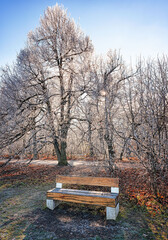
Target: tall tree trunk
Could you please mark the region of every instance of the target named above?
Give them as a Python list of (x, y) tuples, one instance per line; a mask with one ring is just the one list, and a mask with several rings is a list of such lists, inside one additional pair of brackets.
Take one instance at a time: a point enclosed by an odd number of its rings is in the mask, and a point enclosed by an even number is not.
[[(49, 116), (49, 121), (52, 133), (52, 137), (53, 141), (54, 149), (56, 153), (58, 161), (58, 165), (67, 165), (66, 148), (66, 144), (67, 134), (64, 134), (64, 130), (63, 132), (64, 127), (62, 123), (61, 130), (61, 141), (59, 146), (58, 140), (58, 137), (55, 130), (54, 121), (51, 106), (50, 101), (47, 94), (47, 89), (44, 82), (43, 86), (43, 89), (45, 93), (47, 109)], [(62, 115), (63, 115), (62, 111), (63, 111), (61, 106), (61, 122), (63, 122), (63, 118)], [(61, 100), (61, 104), (63, 103)]]
[(59, 146), (59, 144), (57, 140), (58, 138), (55, 131), (54, 122), (53, 118), (52, 113), (51, 107), (49, 99), (47, 99), (46, 101), (49, 117), (49, 121), (52, 133), (52, 136), (54, 148), (57, 156), (58, 162), (58, 164), (61, 160), (61, 152)]
[(90, 157), (93, 157), (94, 155), (93, 147), (92, 138), (92, 125), (91, 121), (88, 121), (88, 133), (89, 147), (89, 151)]
[(53, 135), (53, 141), (54, 149), (56, 153), (58, 161), (58, 163), (61, 159), (61, 153), (59, 147), (58, 140), (57, 142), (57, 137), (55, 133), (54, 131), (52, 135)]
[(33, 159), (38, 159), (37, 144), (37, 139), (35, 126), (36, 124), (35, 119), (33, 119), (33, 128), (32, 132), (33, 136)]
[[(105, 96), (105, 134), (104, 138), (107, 144), (108, 150), (108, 154), (109, 158), (108, 161), (109, 162), (109, 166), (111, 173), (113, 172), (115, 165), (115, 152), (113, 146), (113, 135), (112, 130), (110, 125), (112, 124), (109, 122), (113, 120), (111, 118), (110, 120), (109, 113), (109, 100), (107, 96), (107, 93)], [(105, 88), (106, 90), (106, 85)]]
[(100, 146), (100, 150), (103, 155), (104, 158), (106, 154), (104, 143), (103, 131), (103, 127), (101, 125), (99, 131), (98, 129), (99, 136)]
[(65, 101), (64, 96), (65, 92), (64, 85), (62, 69), (62, 59), (60, 59), (60, 61), (58, 63), (59, 67), (59, 71), (60, 87), (60, 114), (61, 130), (61, 134), (60, 151), (60, 159), (58, 159), (58, 165), (63, 166), (68, 165), (66, 153), (66, 149), (67, 145), (66, 140), (67, 142), (67, 136), (68, 128), (66, 124), (64, 124), (65, 119)]
[(33, 159), (38, 159), (37, 146), (37, 144), (36, 133), (33, 133)]
[(61, 147), (61, 155), (60, 159), (58, 163), (58, 165), (63, 166), (68, 165), (66, 153), (66, 148), (67, 146), (66, 141), (61, 141), (61, 145), (60, 143)]
[(112, 140), (107, 132), (109, 131), (106, 130), (105, 140), (107, 144), (108, 152), (109, 159), (108, 160), (109, 167), (111, 172), (113, 172), (113, 171), (115, 167), (115, 153), (113, 145), (113, 138)]
[(67, 140), (68, 126), (64, 124), (60, 127), (62, 128), (61, 131), (61, 135), (60, 150), (60, 158), (58, 162), (58, 165), (63, 166), (68, 165), (66, 153), (67, 143), (66, 144)]
[(93, 147), (92, 138), (92, 124), (89, 120), (88, 123), (88, 130), (89, 144), (89, 153), (90, 157), (93, 157), (94, 155)]
[[(115, 152), (113, 148), (112, 143), (109, 143), (108, 146), (108, 150), (109, 160), (109, 164), (112, 169), (114, 168), (115, 162), (115, 157), (114, 159), (115, 155)], [(110, 142), (112, 142), (111, 140)]]

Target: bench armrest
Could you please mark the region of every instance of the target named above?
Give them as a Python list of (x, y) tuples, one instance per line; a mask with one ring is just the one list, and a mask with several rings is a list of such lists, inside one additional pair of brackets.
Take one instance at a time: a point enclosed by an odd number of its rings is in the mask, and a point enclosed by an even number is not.
[(56, 188), (62, 188), (62, 183), (56, 183)]
[(119, 193), (119, 188), (117, 187), (111, 187), (111, 193)]

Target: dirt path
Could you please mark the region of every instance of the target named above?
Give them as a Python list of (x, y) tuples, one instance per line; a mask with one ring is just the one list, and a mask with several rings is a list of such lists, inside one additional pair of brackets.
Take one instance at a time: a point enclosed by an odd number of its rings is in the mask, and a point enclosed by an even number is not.
[[(101, 167), (108, 167), (108, 163), (105, 161), (99, 161), (91, 160), (93, 161), (75, 160), (69, 160), (68, 163), (71, 166), (84, 166)], [(117, 167), (121, 169), (130, 168), (143, 168), (142, 164), (138, 163), (140, 162), (132, 161), (127, 162), (123, 161), (118, 161), (116, 164)], [(32, 160), (30, 164), (31, 165), (51, 165), (55, 166), (59, 163), (58, 162), (57, 160), (42, 160), (38, 159), (40, 160)], [(25, 159), (21, 160), (13, 159), (9, 162), (11, 163), (28, 164), (30, 160)], [(6, 160), (2, 159), (0, 159), (0, 163), (2, 164), (6, 162)]]

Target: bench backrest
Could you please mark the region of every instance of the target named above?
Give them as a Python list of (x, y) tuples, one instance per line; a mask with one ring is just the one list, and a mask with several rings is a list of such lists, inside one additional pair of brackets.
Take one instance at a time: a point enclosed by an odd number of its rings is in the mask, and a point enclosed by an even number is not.
[(56, 178), (56, 183), (76, 184), (81, 185), (85, 185), (100, 186), (104, 186), (116, 188), (119, 188), (119, 180), (118, 178), (100, 177), (83, 177), (69, 176), (65, 176), (57, 175)]

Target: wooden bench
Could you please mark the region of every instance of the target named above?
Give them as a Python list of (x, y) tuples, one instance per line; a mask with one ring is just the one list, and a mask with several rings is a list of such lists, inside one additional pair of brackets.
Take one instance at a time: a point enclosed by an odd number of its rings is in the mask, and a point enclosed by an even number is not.
[[(119, 210), (119, 204), (118, 200), (119, 192), (119, 179), (117, 178), (94, 177), (82, 177), (66, 176), (62, 176), (58, 175), (57, 177), (56, 175), (56, 188), (47, 191), (47, 197), (46, 204), (49, 209), (54, 210), (54, 209), (60, 202), (61, 201), (79, 203), (86, 204), (90, 204), (104, 206), (106, 207), (106, 219), (109, 220), (111, 219), (116, 220)], [(111, 187), (111, 193), (109, 192), (87, 191), (85, 190), (67, 189), (62, 188), (62, 184), (70, 184), (85, 185), (100, 186), (104, 186)]]

